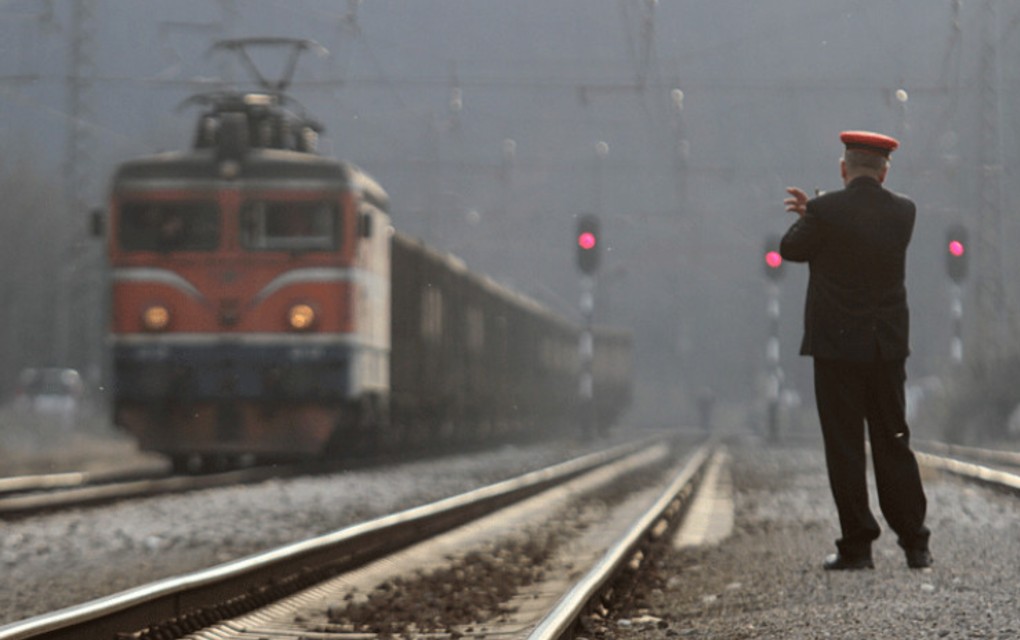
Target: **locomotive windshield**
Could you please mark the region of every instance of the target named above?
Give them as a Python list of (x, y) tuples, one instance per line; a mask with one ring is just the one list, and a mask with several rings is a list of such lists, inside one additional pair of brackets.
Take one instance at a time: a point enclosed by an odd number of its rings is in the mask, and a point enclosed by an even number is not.
[(283, 201), (250, 201), (244, 204), (241, 212), (242, 244), (246, 249), (260, 250), (307, 251), (329, 251), (339, 248), (338, 208), (336, 204), (322, 201), (305, 202)]
[(215, 203), (198, 201), (176, 202), (150, 202), (123, 203), (120, 214), (118, 233), (121, 248), (126, 251), (212, 251), (218, 247), (220, 230), (219, 213)]

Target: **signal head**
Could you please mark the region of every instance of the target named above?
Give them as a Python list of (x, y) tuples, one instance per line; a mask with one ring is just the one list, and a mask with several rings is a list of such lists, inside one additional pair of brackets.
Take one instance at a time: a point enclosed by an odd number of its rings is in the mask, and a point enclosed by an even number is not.
[(966, 277), (968, 268), (967, 261), (967, 230), (962, 224), (954, 224), (946, 232), (946, 264), (947, 274), (954, 283), (961, 284)]
[(597, 216), (587, 213), (579, 218), (576, 234), (577, 260), (579, 269), (586, 274), (593, 274), (598, 268), (600, 260), (600, 250), (599, 243), (600, 223)]
[(774, 280), (778, 280), (782, 277), (784, 261), (779, 251), (780, 239), (777, 235), (771, 235), (766, 238), (764, 246), (764, 272), (767, 277)]

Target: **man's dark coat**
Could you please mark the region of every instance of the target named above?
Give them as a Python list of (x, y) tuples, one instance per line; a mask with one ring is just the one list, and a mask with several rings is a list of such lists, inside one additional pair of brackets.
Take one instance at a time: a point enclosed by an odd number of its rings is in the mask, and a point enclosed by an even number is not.
[(784, 259), (796, 262), (808, 262), (810, 271), (805, 307), (805, 329), (800, 354), (819, 358), (859, 362), (905, 359), (909, 353), (909, 316), (905, 285), (906, 250), (914, 227), (916, 209), (912, 200), (885, 190), (877, 180), (859, 176), (842, 190), (822, 195), (808, 201), (805, 215), (792, 225), (782, 240), (780, 250)]

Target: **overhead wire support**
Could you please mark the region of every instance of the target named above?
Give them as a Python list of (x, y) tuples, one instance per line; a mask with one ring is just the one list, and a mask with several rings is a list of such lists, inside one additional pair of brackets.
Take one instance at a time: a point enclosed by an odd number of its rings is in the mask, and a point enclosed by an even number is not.
[[(88, 93), (95, 73), (94, 42), (94, 0), (79, 0), (71, 4), (71, 21), (66, 82), (67, 98), (67, 135), (64, 158), (65, 197), (69, 232), (64, 250), (67, 258), (58, 285), (56, 357), (63, 364), (77, 364), (85, 355), (79, 352), (83, 346), (72, 344), (72, 318), (93, 318), (92, 314), (79, 313), (79, 307), (96, 308), (98, 301), (79, 300), (77, 294), (96, 288), (79, 291), (78, 279), (92, 274), (81, 272), (85, 238), (87, 205), (86, 198), (90, 182), (87, 168), (92, 167), (90, 124), (93, 120)], [(85, 327), (85, 331), (73, 332), (98, 345), (98, 327)]]
[(981, 10), (978, 101), (977, 168), (977, 230), (978, 242), (976, 278), (977, 331), (975, 355), (980, 364), (989, 365), (1014, 352), (1016, 346), (1007, 331), (1006, 306), (1000, 245), (1002, 238), (1002, 201), (1001, 182), (1003, 170), (1002, 150), (1000, 138), (1001, 128), (999, 45), (998, 0), (984, 0)]
[[(328, 50), (313, 40), (276, 37), (266, 37), (256, 38), (245, 38), (222, 40), (213, 45), (212, 51), (223, 49), (236, 52), (244, 65), (263, 88), (276, 93), (282, 93), (291, 85), (298, 61), (302, 53), (309, 50), (322, 57), (328, 56)], [(277, 80), (273, 81), (266, 77), (252, 58), (249, 51), (251, 47), (289, 47), (291, 50), (284, 69)]]

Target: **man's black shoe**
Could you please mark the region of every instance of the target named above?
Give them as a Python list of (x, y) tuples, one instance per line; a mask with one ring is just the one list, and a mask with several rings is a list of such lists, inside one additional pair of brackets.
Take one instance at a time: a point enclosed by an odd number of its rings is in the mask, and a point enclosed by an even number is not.
[(927, 549), (907, 549), (905, 552), (908, 567), (912, 569), (921, 569), (931, 567), (933, 562), (933, 559), (930, 553)]
[(850, 558), (851, 557), (845, 557), (840, 554), (831, 554), (824, 560), (823, 567), (826, 570), (853, 570), (874, 569), (874, 564), (870, 555)]

